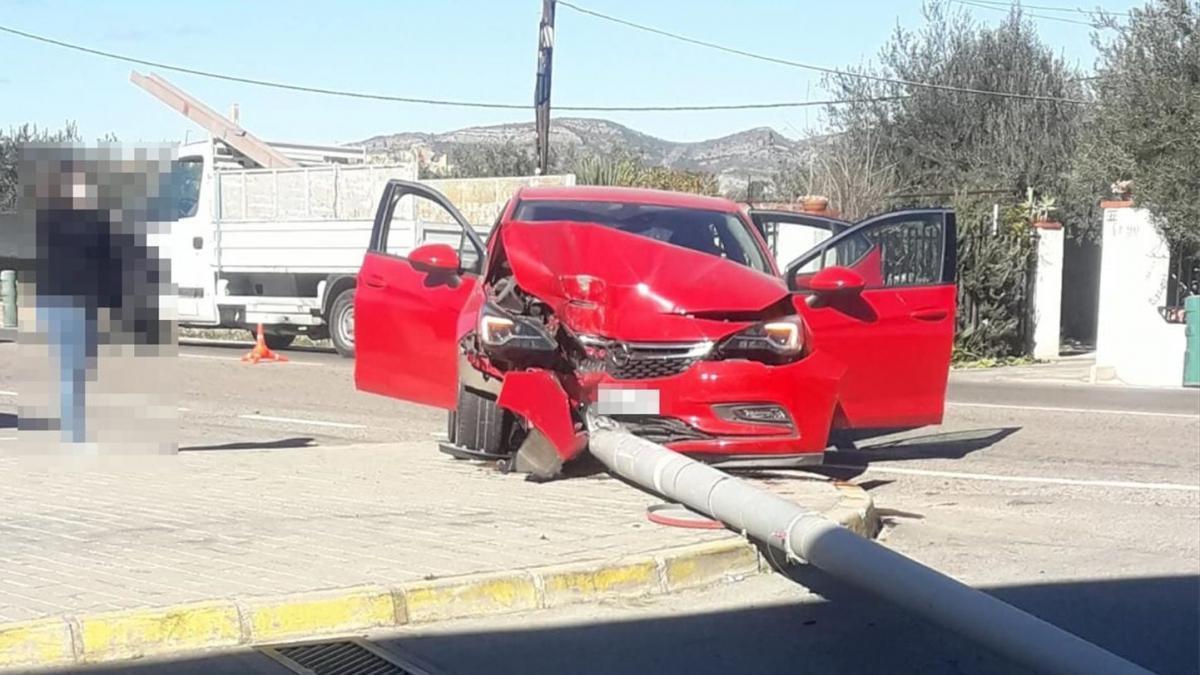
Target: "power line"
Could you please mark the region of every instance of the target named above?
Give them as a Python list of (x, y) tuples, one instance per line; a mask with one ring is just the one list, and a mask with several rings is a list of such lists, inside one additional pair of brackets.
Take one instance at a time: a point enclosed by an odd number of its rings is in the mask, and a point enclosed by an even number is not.
[(1132, 15), (1128, 12), (1116, 12), (1105, 10), (1088, 10), (1078, 7), (1070, 7), (1039, 5), (1030, 5), (1019, 2), (1011, 2), (996, 0), (975, 0), (979, 3), (1007, 7), (1018, 7), (1022, 9), (1027, 9), (1073, 13), (1089, 15), (1102, 14), (1112, 16), (1116, 16), (1127, 17)]
[(665, 106), (554, 106), (557, 111), (615, 112), (640, 112), (661, 111), (665, 112), (756, 109), (790, 108), (803, 107), (900, 100), (910, 98), (905, 95), (807, 101), (738, 104), (689, 105)]
[(524, 110), (532, 107), (527, 105), (466, 101), (395, 96), (336, 90), (298, 85), (227, 75), (132, 57), (70, 43), (26, 32), (0, 25), (0, 31), (49, 44), (110, 59), (209, 78), (273, 88), (355, 98), (458, 107), (505, 109), (515, 109)]
[[(1045, 15), (1028, 12), (1024, 12), (1022, 8), (1022, 15), (1041, 20), (1047, 20), (1084, 26), (1097, 29), (1102, 27), (1094, 23), (1061, 17)], [(1019, 5), (1011, 5), (997, 6), (964, 0), (951, 0), (951, 2), (965, 6), (1009, 13)]]
[(558, 5), (567, 7), (577, 12), (636, 29), (690, 44), (766, 62), (840, 76), (902, 85), (911, 87), (1024, 100), (1077, 104), (1090, 104), (1090, 101), (1069, 98), (979, 89), (923, 82), (845, 71), (834, 68), (819, 66), (756, 53), (682, 35), (605, 14), (579, 6), (565, 0), (557, 0)]
[[(451, 107), (515, 110), (532, 110), (534, 105), (493, 102), (396, 96), (292, 84), (224, 74), (129, 56), (71, 43), (1, 25), (0, 31), (44, 43), (113, 60), (213, 79), (284, 90), (352, 98)], [(809, 101), (792, 101), (734, 104), (623, 106), (555, 106), (556, 110), (572, 112), (672, 112), (772, 109), (833, 105), (851, 103), (893, 100), (904, 97), (887, 97)]]

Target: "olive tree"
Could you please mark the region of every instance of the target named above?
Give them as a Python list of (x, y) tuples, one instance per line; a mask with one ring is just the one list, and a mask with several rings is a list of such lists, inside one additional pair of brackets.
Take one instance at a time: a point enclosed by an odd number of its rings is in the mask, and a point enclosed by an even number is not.
[[(852, 210), (859, 213), (913, 205), (953, 205), (958, 214), (959, 248), (959, 352), (969, 358), (1021, 355), (1028, 346), (1028, 288), (1032, 230), (1012, 207), (1024, 199), (1030, 187), (1041, 196), (1059, 196), (1060, 213), (1069, 231), (1076, 234), (1095, 227), (1094, 196), (1073, 200), (1074, 160), (1084, 113), (1090, 103), (1080, 74), (1039, 37), (1035, 26), (1015, 7), (997, 26), (981, 26), (966, 13), (938, 0), (924, 6), (924, 23), (916, 29), (897, 28), (870, 65), (825, 78), (836, 98), (854, 101), (828, 109), (833, 133), (837, 134), (843, 164), (879, 173), (888, 189), (874, 191), (869, 202), (856, 204)], [(995, 204), (1001, 204), (1001, 219), (993, 216)], [(1012, 93), (1019, 96), (987, 95), (980, 92)]]
[(42, 143), (62, 143), (77, 142), (81, 140), (76, 125), (72, 122), (67, 122), (62, 129), (57, 130), (39, 129), (36, 125), (26, 124), (12, 128), (7, 131), (0, 130), (0, 212), (16, 211), (18, 196), (18, 168), (20, 149), (23, 145)]
[(1132, 180), (1135, 203), (1148, 209), (1175, 254), (1188, 254), (1200, 250), (1200, 4), (1183, 0), (1155, 0), (1140, 8), (1131, 8), (1128, 18), (1102, 17), (1104, 30), (1092, 36), (1100, 55), (1096, 75), (1097, 104), (1091, 113), (1081, 154), (1080, 171), (1095, 183)]
[[(830, 75), (825, 81), (838, 97), (858, 101), (829, 108), (832, 125), (861, 155), (874, 157), (875, 164), (894, 172), (897, 191), (902, 194), (988, 194), (1019, 201), (1031, 186), (1041, 194), (1060, 195), (1066, 191), (1083, 111), (1087, 106), (1080, 103), (995, 96), (911, 85), (924, 82), (961, 90), (992, 91), (1082, 102), (1086, 95), (1080, 75), (1039, 38), (1035, 27), (1016, 7), (997, 27), (980, 26), (967, 14), (936, 0), (924, 6), (924, 24), (916, 30), (898, 28), (880, 51), (876, 63), (844, 75)], [(895, 81), (868, 79), (859, 75), (877, 76)]]

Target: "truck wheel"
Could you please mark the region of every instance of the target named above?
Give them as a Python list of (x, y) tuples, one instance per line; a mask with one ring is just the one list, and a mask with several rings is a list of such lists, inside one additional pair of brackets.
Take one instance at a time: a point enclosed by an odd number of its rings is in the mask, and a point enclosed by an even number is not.
[(333, 302), (326, 318), (331, 342), (338, 353), (345, 358), (353, 358), (355, 352), (354, 333), (354, 288), (348, 288), (339, 293)]
[(296, 334), (264, 333), (264, 341), (267, 347), (272, 350), (280, 350), (288, 348), (294, 342)]
[(452, 439), (455, 444), (470, 449), (497, 455), (504, 451), (505, 416), (494, 400), (460, 387), (458, 398), (457, 409), (451, 418), (454, 424)]

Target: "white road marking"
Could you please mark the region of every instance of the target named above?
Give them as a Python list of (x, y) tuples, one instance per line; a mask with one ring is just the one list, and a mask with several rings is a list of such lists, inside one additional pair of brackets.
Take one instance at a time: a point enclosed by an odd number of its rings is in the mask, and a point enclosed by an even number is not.
[(1200, 492), (1200, 485), (1194, 485), (1174, 483), (1160, 483), (1044, 477), (1002, 475), (876, 466), (861, 467), (862, 466), (831, 465), (823, 465), (833, 469), (862, 470), (866, 473), (921, 476), (981, 481), (1010, 482), (1120, 488), (1151, 490)]
[(253, 414), (238, 415), (240, 419), (288, 423), (315, 426), (322, 426), (351, 429), (363, 429), (368, 428), (364, 425), (338, 422), (281, 417)]
[(947, 401), (945, 405), (956, 407), (968, 407), (1017, 410), (1026, 410), (1048, 412), (1083, 413), (1177, 418), (1200, 419), (1200, 414), (1158, 412), (1150, 411), (1139, 411), (1112, 409), (1078, 408), (1074, 407), (1033, 406), (1001, 404), (955, 402)]
[[(197, 354), (191, 354), (179, 353), (180, 357), (197, 359), (214, 360), (241, 362), (241, 357), (231, 357)], [(326, 365), (321, 363), (292, 360), (285, 362), (290, 365), (295, 365), (315, 367), (320, 367)]]
[(190, 408), (184, 407), (177, 407), (177, 411), (180, 412), (190, 412), (191, 410)]
[(0, 396), (11, 396), (13, 397), (18, 396), (18, 392), (12, 391), (0, 390)]

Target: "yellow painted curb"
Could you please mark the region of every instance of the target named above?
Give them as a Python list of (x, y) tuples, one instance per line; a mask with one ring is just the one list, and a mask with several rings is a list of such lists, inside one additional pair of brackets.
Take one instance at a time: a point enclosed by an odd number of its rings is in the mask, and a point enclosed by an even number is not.
[(653, 557), (648, 556), (640, 559), (624, 559), (601, 564), (587, 563), (530, 570), (541, 582), (543, 607), (552, 608), (572, 604), (586, 603), (614, 597), (634, 597), (662, 592), (659, 581), (659, 566)]
[(406, 584), (401, 587), (404, 596), (408, 621), (412, 623), (481, 616), (535, 609), (539, 608), (539, 593), (532, 576), (524, 572), (511, 573), (482, 574)]
[(725, 580), (756, 574), (760, 571), (760, 563), (757, 549), (747, 541), (739, 538), (681, 547), (660, 555), (664, 587), (668, 592), (708, 585)]
[(384, 587), (365, 587), (323, 592), (291, 595), (274, 598), (252, 598), (239, 602), (248, 639), (252, 644), (306, 636), (323, 632), (349, 632), (394, 625), (405, 622), (397, 614), (392, 592)]
[[(565, 564), (512, 572), (475, 574), (389, 586), (375, 585), (271, 597), (252, 597), (4, 624), (0, 624), (0, 670), (122, 660), (150, 655), (272, 642), (322, 634), (346, 634), (378, 628), (598, 602), (606, 599), (652, 595), (699, 587), (767, 571), (754, 544), (733, 535), (723, 539), (613, 560)], [(836, 482), (840, 500), (824, 516), (863, 536), (872, 537), (879, 531), (879, 519), (870, 496), (858, 485)]]
[(0, 624), (0, 669), (35, 666), (47, 666), (73, 663), (75, 657), (69, 624), (61, 618), (5, 624)]
[(187, 604), (164, 608), (149, 608), (98, 614), (77, 619), (81, 652), (78, 659), (88, 662), (133, 658), (154, 654), (194, 650), (205, 648), (238, 645), (242, 640), (240, 617), (236, 605), (230, 601)]

